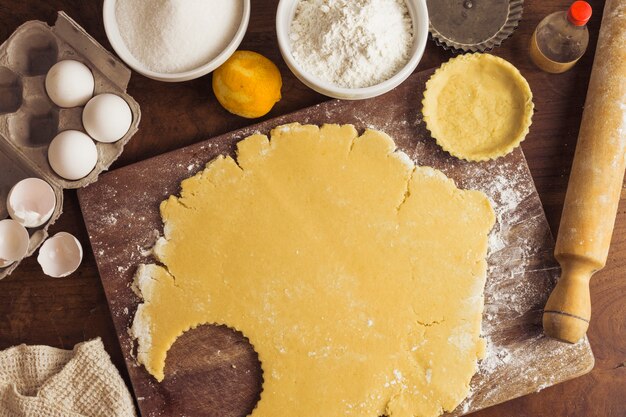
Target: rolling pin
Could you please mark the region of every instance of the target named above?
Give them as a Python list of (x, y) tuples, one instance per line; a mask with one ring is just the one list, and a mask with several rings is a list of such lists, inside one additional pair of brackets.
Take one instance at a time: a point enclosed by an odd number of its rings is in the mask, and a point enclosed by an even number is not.
[(605, 6), (577, 144), (555, 248), (555, 256), (562, 269), (561, 276), (544, 309), (543, 320), (544, 331), (548, 336), (573, 344), (584, 337), (589, 325), (591, 310), (589, 282), (593, 274), (605, 266), (613, 230), (624, 177), (626, 141), (626, 0), (607, 0)]

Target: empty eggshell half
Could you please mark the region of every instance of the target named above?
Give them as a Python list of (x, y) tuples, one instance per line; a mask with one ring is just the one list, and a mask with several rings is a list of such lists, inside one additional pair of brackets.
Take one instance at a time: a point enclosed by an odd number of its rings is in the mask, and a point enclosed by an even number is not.
[(67, 108), (81, 106), (85, 104), (93, 96), (95, 84), (93, 75), (89, 68), (84, 64), (78, 61), (72, 60), (62, 60), (53, 65), (46, 75), (45, 82), (46, 91), (51, 100), (60, 107)]
[(37, 259), (45, 274), (51, 277), (58, 278), (67, 276), (76, 271), (82, 261), (83, 253), (82, 247), (79, 241), (71, 234), (64, 232), (59, 232), (52, 237), (46, 240), (41, 247)]
[(38, 178), (27, 178), (18, 182), (10, 191), (7, 198), (7, 210), (11, 218), (15, 220), (25, 227), (39, 227), (48, 221), (54, 212), (56, 205), (56, 197), (52, 188), (47, 182)]
[(85, 177), (93, 170), (97, 163), (98, 157), (97, 147), (91, 138), (81, 131), (73, 130), (66, 130), (58, 134), (51, 142), (48, 149), (48, 159), (51, 166), (55, 173), (64, 178), (70, 180), (76, 180)]
[(91, 137), (97, 141), (107, 143), (112, 143), (117, 141), (123, 137), (128, 131), (131, 125), (133, 116), (130, 108), (126, 101), (117, 95), (108, 93), (104, 93), (93, 97), (86, 105), (82, 114), (82, 119), (85, 130)]
[(14, 262), (20, 260), (26, 256), (29, 246), (29, 234), (25, 227), (13, 219), (5, 219), (0, 221), (0, 267), (4, 267), (8, 266)]

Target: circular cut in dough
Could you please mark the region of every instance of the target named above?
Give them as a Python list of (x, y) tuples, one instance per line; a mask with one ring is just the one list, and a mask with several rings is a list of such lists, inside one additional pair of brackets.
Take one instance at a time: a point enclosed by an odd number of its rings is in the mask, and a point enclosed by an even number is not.
[(427, 83), (423, 103), (423, 114), (426, 126), (441, 147), (455, 157), (472, 161), (483, 161), (500, 157), (509, 153), (518, 146), (528, 133), (534, 107), (532, 100), (532, 93), (527, 81), (515, 67), (505, 60), (493, 55), (476, 53), (458, 56), (443, 64), (431, 77)]

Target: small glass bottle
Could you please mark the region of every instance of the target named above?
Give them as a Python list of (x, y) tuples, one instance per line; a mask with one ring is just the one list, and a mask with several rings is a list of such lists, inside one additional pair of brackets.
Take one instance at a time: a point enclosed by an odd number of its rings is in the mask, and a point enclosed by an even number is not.
[(541, 69), (550, 73), (561, 73), (568, 70), (582, 57), (588, 45), (589, 35), (586, 25), (592, 14), (591, 6), (586, 1), (575, 1), (571, 6), (568, 11), (556, 12), (549, 15), (540, 22), (532, 36), (530, 48), (530, 55), (534, 63)]

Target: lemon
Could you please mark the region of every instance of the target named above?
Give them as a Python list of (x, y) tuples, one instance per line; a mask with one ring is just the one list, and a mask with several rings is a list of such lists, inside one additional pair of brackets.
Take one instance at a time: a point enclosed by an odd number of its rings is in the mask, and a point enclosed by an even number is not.
[(213, 90), (218, 101), (225, 109), (234, 114), (248, 118), (256, 118), (267, 114), (281, 97), (282, 78), (276, 65), (263, 55), (250, 51), (236, 51), (228, 60), (214, 71), (212, 81)]

